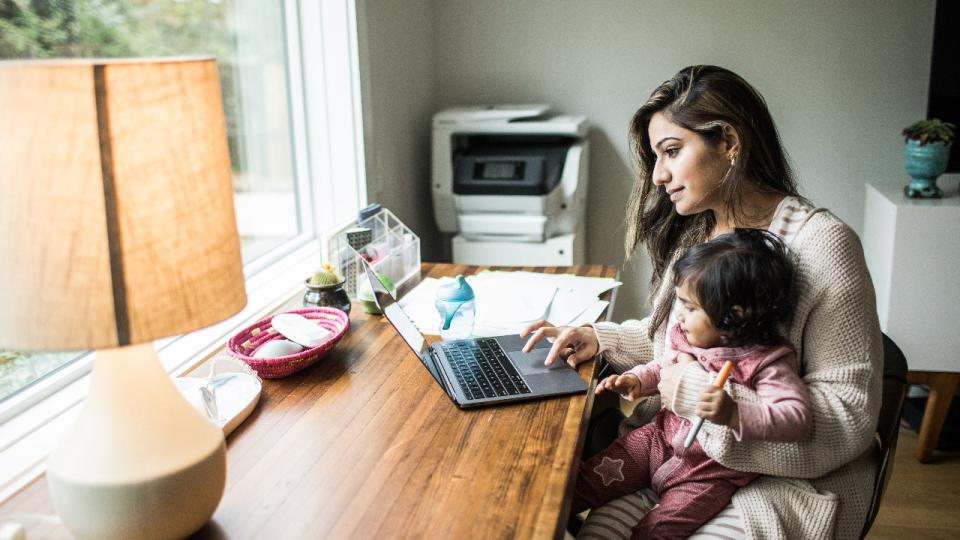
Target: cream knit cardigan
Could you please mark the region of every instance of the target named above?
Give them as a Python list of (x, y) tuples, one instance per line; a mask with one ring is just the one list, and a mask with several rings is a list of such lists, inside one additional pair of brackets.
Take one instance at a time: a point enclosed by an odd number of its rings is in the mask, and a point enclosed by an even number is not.
[[(882, 341), (876, 309), (874, 291), (857, 234), (829, 212), (788, 196), (779, 205), (769, 229), (786, 241), (797, 270), (797, 303), (790, 327), (783, 329), (799, 355), (802, 376), (809, 389), (814, 427), (809, 441), (801, 442), (735, 441), (732, 429), (706, 421), (697, 438), (707, 454), (727, 467), (767, 475), (738, 490), (731, 502), (741, 513), (748, 538), (768, 539), (819, 538), (859, 538), (871, 497), (875, 466), (870, 455), (880, 406), (882, 370)], [(619, 373), (645, 361), (658, 359), (664, 350), (665, 327), (658, 330), (652, 342), (648, 336), (649, 317), (642, 320), (594, 324), (603, 355)], [(698, 396), (714, 377), (692, 362), (682, 374), (671, 409), (682, 416), (693, 417)], [(736, 400), (757, 400), (756, 395), (742, 385), (726, 386)], [(672, 264), (653, 303), (667, 302), (672, 276)], [(659, 407), (659, 399), (650, 399), (638, 406), (635, 417), (648, 416)]]

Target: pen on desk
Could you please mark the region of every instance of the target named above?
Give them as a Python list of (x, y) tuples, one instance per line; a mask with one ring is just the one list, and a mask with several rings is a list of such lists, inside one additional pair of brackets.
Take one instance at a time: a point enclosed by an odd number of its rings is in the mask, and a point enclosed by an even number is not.
[(555, 287), (552, 295), (542, 315), (541, 319), (545, 320), (549, 320), (549, 315), (553, 304), (556, 298), (559, 288)]
[[(701, 428), (704, 421), (703, 417), (697, 417), (693, 422), (689, 431), (684, 441), (684, 449), (689, 448), (693, 443), (697, 434)], [(732, 361), (727, 360), (721, 368), (713, 384), (714, 387), (718, 388), (722, 388), (732, 369)]]

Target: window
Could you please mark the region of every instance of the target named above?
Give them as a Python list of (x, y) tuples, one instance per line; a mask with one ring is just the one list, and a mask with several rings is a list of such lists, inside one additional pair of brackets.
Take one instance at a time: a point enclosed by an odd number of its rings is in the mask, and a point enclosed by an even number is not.
[[(286, 40), (282, 4), (201, 0), (78, 0), (71, 2), (38, 1), (3, 4), (0, 51), (7, 58), (78, 57), (139, 57), (208, 54), (217, 57), (220, 76), (235, 194), (235, 205), (244, 263), (256, 260), (304, 231), (298, 212), (295, 189), (286, 52)], [(0, 352), (0, 400), (74, 359), (78, 354), (27, 355), (9, 351)]]
[(0, 399), (5, 398), (26, 387), (46, 375), (55, 371), (65, 364), (79, 357), (82, 353), (75, 352), (55, 353), (24, 353), (0, 350)]
[[(277, 296), (301, 284), (307, 268), (319, 265), (323, 232), (351, 216), (365, 203), (359, 109), (354, 0), (258, 2), (231, 0), (0, 0), (0, 58), (123, 57), (210, 55), (217, 57), (233, 174), (236, 213), (250, 306), (233, 321), (227, 321), (202, 336), (206, 343), (188, 338), (163, 340), (156, 345), (166, 366), (172, 371), (212, 343), (222, 343), (241, 322), (261, 312)], [(90, 368), (86, 353), (23, 353), (0, 350), (0, 451), (6, 451), (17, 436), (8, 420), (84, 376)], [(32, 433), (37, 426), (17, 430)], [(0, 489), (5, 484), (0, 469)], [(182, 357), (170, 363), (168, 356)]]

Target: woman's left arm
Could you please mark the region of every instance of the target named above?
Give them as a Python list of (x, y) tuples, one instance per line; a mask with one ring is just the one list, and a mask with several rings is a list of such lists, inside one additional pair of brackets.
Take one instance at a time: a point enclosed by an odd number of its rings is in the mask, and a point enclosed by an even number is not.
[[(708, 455), (728, 467), (764, 474), (806, 478), (819, 477), (851, 461), (867, 449), (872, 442), (879, 408), (882, 370), (882, 343), (875, 304), (874, 291), (865, 264), (859, 240), (850, 228), (829, 214), (814, 216), (816, 223), (808, 223), (792, 247), (796, 255), (799, 299), (790, 337), (801, 355), (803, 379), (809, 393), (813, 427), (810, 438), (802, 442), (737, 441), (732, 429), (712, 423), (705, 423), (698, 438)], [(680, 374), (672, 404), (674, 411), (683, 416), (692, 416), (700, 392), (711, 382), (711, 375), (694, 363), (685, 366)], [(738, 385), (733, 396), (736, 400), (758, 401), (756, 393)]]

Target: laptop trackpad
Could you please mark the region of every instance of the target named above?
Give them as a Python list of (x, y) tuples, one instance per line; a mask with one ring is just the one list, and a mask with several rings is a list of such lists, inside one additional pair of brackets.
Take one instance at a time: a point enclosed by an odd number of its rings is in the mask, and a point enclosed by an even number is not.
[(509, 356), (522, 375), (529, 375), (541, 373), (546, 373), (560, 369), (571, 369), (566, 363), (558, 359), (549, 367), (545, 366), (544, 362), (550, 350), (549, 348), (537, 348), (528, 353), (524, 353), (519, 351), (509, 353)]

